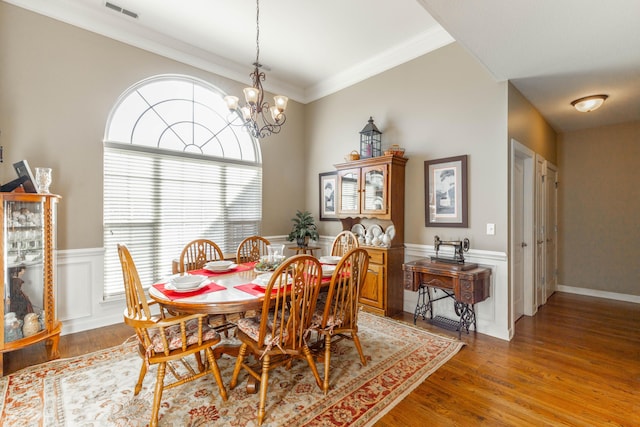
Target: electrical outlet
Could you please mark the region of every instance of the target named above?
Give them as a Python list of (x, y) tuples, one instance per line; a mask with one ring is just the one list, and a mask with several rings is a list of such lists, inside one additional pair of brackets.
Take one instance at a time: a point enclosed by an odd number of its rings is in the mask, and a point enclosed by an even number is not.
[(495, 235), (495, 224), (489, 223), (488, 223), (486, 227), (486, 234), (489, 235)]

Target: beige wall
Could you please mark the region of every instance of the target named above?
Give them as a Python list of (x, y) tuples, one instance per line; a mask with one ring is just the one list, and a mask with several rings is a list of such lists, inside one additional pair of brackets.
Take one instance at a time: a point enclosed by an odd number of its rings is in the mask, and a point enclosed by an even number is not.
[(640, 122), (629, 123), (565, 133), (561, 135), (558, 152), (560, 171), (559, 198), (559, 283), (568, 286), (632, 295), (640, 295), (640, 165)]
[[(60, 206), (58, 248), (63, 249), (102, 247), (102, 143), (106, 121), (110, 110), (120, 95), (133, 84), (152, 75), (177, 73), (198, 77), (229, 93), (240, 93), (244, 85), (77, 28), (7, 4), (0, 1), (0, 145), (4, 146), (4, 164), (0, 165), (0, 181), (4, 183), (15, 178), (12, 163), (26, 158), (32, 167), (47, 166), (54, 168), (52, 191), (63, 196)], [(304, 106), (290, 101), (287, 124), (281, 133), (262, 142), (264, 182), (263, 234), (285, 234), (290, 226), (290, 217), (305, 204), (304, 193), (305, 187)]]
[(509, 141), (513, 138), (555, 165), (558, 166), (557, 153), (557, 134), (544, 118), (526, 98), (511, 84), (509, 84), (508, 109), (508, 123)]
[[(405, 156), (409, 158), (406, 168), (406, 189), (405, 239), (407, 243), (432, 244), (435, 234), (444, 239), (470, 238), (472, 248), (507, 252), (507, 169), (508, 159), (507, 130), (507, 83), (495, 83), (488, 73), (460, 46), (454, 43), (312, 103), (306, 107), (305, 139), (308, 145), (307, 158), (308, 163), (307, 204), (314, 214), (318, 214), (318, 173), (334, 170), (333, 164), (343, 162), (346, 154), (359, 147), (359, 132), (366, 124), (369, 116), (373, 116), (376, 124), (382, 132), (383, 148), (397, 143), (406, 149)], [(468, 172), (469, 192), (469, 229), (425, 227), (424, 160), (469, 154)], [(327, 235), (339, 231), (339, 222), (321, 222), (321, 231)], [(496, 236), (485, 235), (486, 223), (496, 223)]]

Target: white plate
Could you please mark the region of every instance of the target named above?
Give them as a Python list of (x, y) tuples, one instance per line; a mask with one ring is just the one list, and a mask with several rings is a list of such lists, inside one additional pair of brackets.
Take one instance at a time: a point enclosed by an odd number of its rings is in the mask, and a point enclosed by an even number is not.
[(341, 258), (340, 256), (321, 256), (319, 260), (320, 260), (321, 263), (326, 264), (337, 265)]
[(231, 264), (223, 268), (215, 266), (215, 267), (211, 265), (207, 264), (202, 268), (204, 269), (215, 273), (224, 272), (233, 269), (237, 267), (237, 264), (233, 263), (231, 263)]
[(195, 290), (203, 281), (207, 280), (207, 277), (202, 275), (186, 275), (182, 276), (176, 276), (171, 278), (169, 282), (174, 289)]
[(351, 230), (355, 235), (364, 237), (365, 235), (365, 229), (363, 225), (361, 224), (354, 224)]
[(395, 236), (396, 232), (394, 225), (390, 225), (385, 231), (385, 233), (392, 241)]
[(331, 277), (333, 274), (336, 268), (336, 266), (334, 265), (322, 265), (322, 273), (323, 277)]
[(380, 237), (383, 233), (382, 227), (380, 225), (376, 224), (375, 224), (370, 227), (371, 233), (374, 237)]
[(170, 283), (165, 284), (165, 289), (168, 290), (179, 293), (183, 293), (196, 291), (208, 285), (210, 281), (206, 280), (204, 281), (203, 281), (197, 286), (193, 288), (176, 288)]
[[(262, 288), (266, 288), (268, 285), (273, 273), (265, 273), (267, 274), (262, 274), (258, 276), (253, 280), (252, 279), (251, 283), (258, 286)], [(289, 284), (293, 283), (293, 279), (290, 277), (288, 277), (287, 284)], [(275, 283), (273, 289), (277, 289), (278, 285), (276, 284)]]

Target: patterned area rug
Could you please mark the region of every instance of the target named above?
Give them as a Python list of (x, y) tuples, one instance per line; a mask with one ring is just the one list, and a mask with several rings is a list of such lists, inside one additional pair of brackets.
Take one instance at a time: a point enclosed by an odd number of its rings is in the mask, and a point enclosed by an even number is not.
[[(316, 385), (305, 361), (297, 361), (289, 371), (282, 367), (270, 372), (265, 426), (367, 426), (372, 424), (460, 350), (462, 342), (435, 335), (406, 324), (362, 312), (360, 319), (360, 337), (368, 363), (363, 367), (351, 339), (332, 345), (331, 389), (326, 397)], [(132, 339), (122, 345), (79, 357), (55, 361), (28, 368), (0, 379), (1, 401), (0, 426), (148, 426), (155, 377), (155, 367), (148, 372), (139, 396), (132, 396), (141, 362), (134, 345)], [(209, 376), (164, 392), (159, 422), (160, 426), (256, 426), (258, 395), (246, 393), (246, 376), (243, 371), (238, 387), (229, 391), (229, 401), (223, 402), (213, 379)], [(226, 386), (230, 379), (235, 359), (225, 355), (218, 361)], [(318, 362), (318, 368), (323, 376), (323, 364)]]

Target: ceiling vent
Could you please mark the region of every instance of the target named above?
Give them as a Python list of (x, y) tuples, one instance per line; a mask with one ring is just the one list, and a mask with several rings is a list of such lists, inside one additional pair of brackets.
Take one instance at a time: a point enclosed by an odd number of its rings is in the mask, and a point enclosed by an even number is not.
[(128, 10), (109, 2), (106, 2), (105, 5), (106, 7), (115, 11), (136, 19), (138, 18), (138, 14), (134, 12)]

